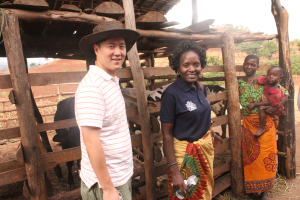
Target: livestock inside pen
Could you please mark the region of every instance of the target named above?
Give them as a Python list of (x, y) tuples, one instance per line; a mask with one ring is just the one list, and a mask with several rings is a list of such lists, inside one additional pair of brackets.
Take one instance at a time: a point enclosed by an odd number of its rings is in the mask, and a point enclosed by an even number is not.
[[(27, 180), (29, 185), (24, 185), (24, 190), (28, 190), (32, 199), (47, 199), (47, 191), (50, 195), (49, 187), (46, 188), (43, 173), (53, 169), (59, 171), (58, 164), (80, 159), (80, 147), (54, 152), (49, 147), (46, 131), (61, 128), (76, 126), (75, 118), (44, 124), (39, 112), (35, 112), (37, 108), (30, 87), (73, 82), (79, 82), (87, 72), (67, 72), (27, 74), (23, 57), (48, 56), (66, 58), (79, 58), (84, 59), (78, 48), (78, 38), (86, 33), (79, 29), (78, 34), (73, 34), (79, 23), (82, 29), (91, 30), (92, 26), (102, 21), (114, 19), (84, 13), (78, 14), (72, 11), (36, 11), (44, 6), (29, 5), (36, 8), (32, 11), (25, 6), (26, 10), (13, 8), (16, 4), (3, 8), (6, 18), (3, 32), (4, 46), (0, 50), (2, 54), (6, 52), (10, 70), (10, 75), (1, 76), (0, 83), (1, 88), (14, 88), (9, 97), (12, 103), (16, 103), (20, 127), (0, 130), (0, 140), (21, 137), (22, 148), (18, 150), (16, 159), (0, 164), (0, 186), (16, 182)], [(229, 138), (224, 141), (223, 145), (216, 147), (215, 154), (217, 155), (227, 150), (232, 151), (231, 163), (225, 163), (218, 166), (214, 169), (215, 185), (213, 192), (214, 197), (232, 184), (235, 195), (241, 195), (243, 190), (241, 144), (241, 121), (238, 101), (236, 71), (241, 71), (241, 66), (235, 66), (234, 53), (234, 43), (250, 40), (259, 40), (272, 39), (276, 36), (252, 35), (234, 35), (229, 32), (215, 34), (181, 33), (180, 31), (168, 32), (160, 30), (146, 30), (138, 29), (142, 37), (137, 44), (141, 59), (146, 59), (148, 68), (141, 68), (137, 50), (135, 46), (127, 55), (131, 66), (122, 68), (117, 75), (123, 83), (133, 80), (137, 93), (136, 101), (138, 107), (127, 109), (128, 120), (140, 125), (142, 134), (131, 136), (133, 147), (140, 147), (144, 150), (143, 154), (146, 162), (134, 169), (134, 177), (140, 176), (139, 180), (133, 183), (133, 187), (141, 187), (146, 184), (146, 190), (138, 195), (134, 199), (157, 199), (167, 195), (167, 188), (156, 189), (156, 177), (166, 174), (167, 163), (165, 159), (154, 163), (153, 143), (162, 140), (161, 133), (152, 133), (151, 127), (158, 123), (150, 118), (151, 113), (158, 113), (160, 109), (160, 102), (148, 103), (145, 98), (146, 80), (150, 89), (154, 89), (163, 83), (156, 83), (155, 79), (172, 79), (176, 76), (169, 67), (156, 69), (154, 61), (155, 56), (168, 56), (176, 44), (183, 39), (192, 39), (208, 47), (222, 47), (224, 66), (205, 67), (204, 72), (224, 72), (225, 77), (207, 78), (201, 78), (200, 81), (211, 80), (224, 80), (228, 93), (221, 93), (207, 97), (210, 102), (224, 99), (228, 99), (228, 115), (215, 118), (214, 126), (229, 124)], [(279, 131), (283, 145), (278, 155), (284, 155), (280, 166), (287, 167), (282, 169), (287, 176), (293, 177), (294, 171), (294, 151), (293, 147), (294, 131), (290, 125), (292, 120), (288, 121), (284, 118), (284, 126), (289, 128)], [(287, 51), (284, 35), (278, 27), (281, 66), (284, 70), (285, 84), (293, 100), (293, 84), (290, 74)], [(40, 21), (51, 22), (49, 27), (40, 33), (50, 32), (48, 40), (43, 41), (43, 36), (36, 36), (28, 31), (29, 25), (33, 20), (37, 25)], [(135, 18), (132, 7), (139, 3), (124, 0), (123, 5), (125, 12), (125, 19), (127, 28), (135, 29)], [(62, 34), (54, 38), (55, 30), (68, 23), (68, 32), (72, 33), (74, 37), (65, 38)], [(75, 194), (70, 192), (52, 197), (50, 199), (66, 199), (66, 195)], [(294, 103), (289, 101), (287, 108), (287, 114), (292, 115), (290, 105)], [(168, 46), (167, 49), (159, 49), (160, 45)], [(44, 144), (48, 153), (42, 153)], [(159, 28), (163, 27), (164, 22), (159, 22)], [(87, 63), (92, 63), (91, 59), (87, 59)], [(39, 140), (38, 133), (40, 133), (42, 141)], [(62, 45), (55, 45), (56, 40)], [(292, 140), (286, 140), (291, 136)], [(46, 27), (46, 23), (41, 23)], [(38, 44), (42, 40), (42, 45)], [(274, 4), (278, 6), (274, 0)], [(260, 70), (264, 70), (261, 66)]]

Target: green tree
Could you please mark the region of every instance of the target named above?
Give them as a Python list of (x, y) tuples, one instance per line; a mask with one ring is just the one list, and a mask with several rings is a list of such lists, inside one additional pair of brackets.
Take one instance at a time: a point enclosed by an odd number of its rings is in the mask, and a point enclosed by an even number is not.
[(298, 50), (300, 51), (300, 41), (297, 41)]
[(270, 61), (271, 59), (273, 54), (277, 53), (278, 51), (278, 47), (277, 42), (276, 42), (272, 40), (273, 41), (265, 41), (262, 43), (262, 47), (258, 53), (259, 58), (260, 57), (262, 56), (268, 58)]
[(300, 54), (295, 54), (297, 55), (292, 55), (291, 58), (291, 64), (292, 74), (300, 74)]
[[(300, 54), (295, 54), (297, 55), (291, 55), (291, 67), (292, 73), (293, 75), (298, 74), (300, 74)], [(270, 65), (279, 66), (279, 60), (275, 60), (273, 61), (267, 61), (262, 64), (266, 65)]]
[(39, 65), (35, 63), (31, 63), (29, 67), (30, 68), (34, 68), (39, 66)]
[[(222, 65), (223, 65), (223, 61), (222, 60), (219, 56), (215, 56), (213, 55), (211, 56), (207, 56), (207, 66)], [(224, 72), (208, 72), (204, 74), (203, 77), (207, 78), (214, 77), (224, 77)], [(206, 82), (202, 82), (206, 85), (222, 85), (225, 83), (222, 81), (204, 81)]]
[(236, 45), (236, 48), (241, 51), (247, 53), (249, 55), (251, 54), (258, 55), (258, 52), (259, 54), (261, 48), (262, 48), (261, 46), (263, 42), (261, 41), (254, 41), (250, 42), (244, 42)]
[(219, 56), (215, 56), (214, 55), (210, 56), (207, 56), (207, 66), (222, 65), (223, 65), (223, 62)]

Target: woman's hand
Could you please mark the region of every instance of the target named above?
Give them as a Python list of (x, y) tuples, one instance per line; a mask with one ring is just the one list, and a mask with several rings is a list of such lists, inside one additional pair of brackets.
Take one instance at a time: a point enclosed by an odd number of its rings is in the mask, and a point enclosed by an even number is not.
[(255, 107), (255, 103), (251, 103), (246, 107), (250, 110), (251, 110)]
[[(172, 176), (173, 188), (174, 186), (177, 190), (180, 189), (180, 190), (185, 197), (186, 191), (188, 191), (188, 189), (185, 183), (184, 182), (184, 176), (178, 171), (180, 170), (174, 170), (173, 174), (172, 172)], [(176, 164), (175, 166), (171, 166), (171, 167), (178, 168)]]
[(274, 112), (278, 109), (277, 106), (266, 106), (266, 110), (265, 108), (266, 113), (270, 114)]
[(218, 132), (214, 132), (212, 129), (211, 132), (213, 146), (215, 149), (215, 147), (218, 142), (221, 144), (223, 144), (223, 140), (221, 136), (220, 136)]

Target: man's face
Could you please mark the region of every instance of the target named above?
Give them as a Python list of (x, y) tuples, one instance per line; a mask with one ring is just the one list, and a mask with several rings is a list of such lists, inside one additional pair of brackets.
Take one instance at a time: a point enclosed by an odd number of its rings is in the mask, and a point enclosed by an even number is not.
[(256, 59), (246, 59), (243, 64), (243, 69), (246, 75), (247, 76), (251, 76), (255, 74), (256, 74), (256, 72), (259, 67), (259, 66)]
[(120, 69), (125, 59), (126, 53), (126, 46), (124, 38), (111, 38), (102, 42), (99, 46), (95, 44), (94, 46), (94, 50), (96, 55), (96, 62), (97, 62), (102, 66), (99, 66), (109, 74), (112, 76), (115, 76), (116, 72)]

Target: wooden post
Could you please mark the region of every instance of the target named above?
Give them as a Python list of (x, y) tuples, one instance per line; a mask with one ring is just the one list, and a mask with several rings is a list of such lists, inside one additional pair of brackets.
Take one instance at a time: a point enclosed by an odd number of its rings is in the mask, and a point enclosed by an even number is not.
[(296, 165), (295, 158), (296, 148), (295, 125), (294, 102), (294, 85), (291, 68), (290, 59), (290, 50), (288, 30), (288, 20), (289, 16), (287, 10), (281, 6), (280, 0), (272, 0), (272, 12), (274, 16), (276, 23), (278, 33), (279, 51), (279, 64), (283, 71), (283, 78), (282, 83), (289, 92), (289, 97), (287, 102), (285, 106), (286, 115), (280, 117), (281, 122), (279, 128), (280, 131), (284, 131), (284, 135), (279, 136), (278, 143), (278, 150), (282, 152), (286, 152), (287, 157), (278, 157), (278, 169), (279, 173), (289, 178), (296, 178)]
[(31, 97), (30, 94), (30, 87), (28, 77), (26, 73), (26, 65), (25, 65), (20, 35), (19, 22), (17, 17), (12, 15), (7, 15), (7, 25), (5, 22), (3, 35), (6, 54), (7, 56), (11, 79), (16, 100), (16, 104), (20, 128), (22, 149), (24, 154), (25, 165), (29, 187), (31, 199), (47, 199), (47, 193), (43, 173), (43, 169), (40, 168), (39, 159), (38, 159), (41, 154), (39, 146), (38, 134), (36, 127)]
[(90, 14), (93, 10), (93, 0), (85, 0), (84, 3), (84, 12)]
[[(138, 108), (139, 118), (141, 123), (142, 139), (143, 148), (144, 154), (145, 172), (146, 184), (146, 194), (147, 200), (154, 200), (156, 192), (155, 183), (154, 164), (153, 147), (151, 137), (151, 131), (150, 116), (147, 103), (144, 78), (143, 72), (140, 66), (139, 56), (137, 50), (136, 43), (128, 53), (128, 57), (136, 89)], [(133, 4), (133, 0), (122, 0), (125, 12), (125, 16), (126, 28), (136, 30), (135, 18)]]
[(228, 107), (229, 129), (229, 135), (231, 139), (231, 172), (230, 170), (231, 178), (231, 187), (234, 194), (239, 197), (244, 197), (245, 193), (244, 182), (242, 151), (242, 136), (241, 117), (239, 101), (239, 95), (237, 79), (236, 74), (235, 61), (234, 40), (232, 32), (228, 31), (223, 34), (223, 45), (224, 43), (223, 55), (224, 67), (226, 83), (226, 87), (228, 91)]
[(197, 1), (199, 0), (192, 0), (192, 15), (193, 13), (192, 20), (192, 24), (194, 24), (198, 22), (198, 10)]
[[(155, 62), (154, 55), (152, 52), (147, 60), (148, 64), (148, 67), (155, 67)], [(151, 82), (150, 89), (151, 90), (153, 90), (154, 89), (155, 79), (151, 79), (150, 82)]]
[(62, 101), (61, 100), (61, 84), (57, 84), (58, 88), (58, 102)]
[(95, 58), (87, 57), (86, 60), (86, 66), (87, 72), (89, 70), (89, 66), (91, 65), (95, 65)]

